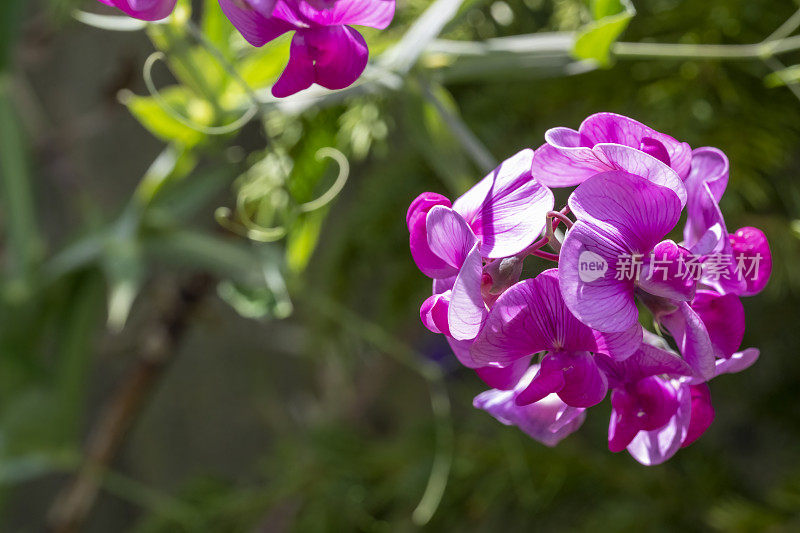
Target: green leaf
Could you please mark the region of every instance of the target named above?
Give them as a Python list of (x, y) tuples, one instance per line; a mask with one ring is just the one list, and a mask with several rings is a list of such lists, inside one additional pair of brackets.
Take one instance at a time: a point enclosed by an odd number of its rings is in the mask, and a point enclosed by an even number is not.
[(225, 16), (220, 7), (218, 0), (205, 0), (203, 7), (203, 14), (201, 28), (203, 33), (207, 40), (211, 43), (227, 58), (231, 58), (231, 49), (230, 42), (233, 31), (233, 26)]
[(137, 190), (137, 195), (144, 206), (148, 205), (161, 190), (166, 185), (174, 180), (180, 180), (189, 174), (195, 167), (197, 163), (197, 157), (183, 145), (171, 144), (165, 148), (153, 162), (142, 179)]
[[(289, 53), (290, 37), (286, 35), (274, 40), (262, 47), (253, 50), (240, 60), (236, 68), (245, 82), (254, 89), (262, 88), (272, 84), (278, 77), (286, 65)], [(229, 90), (241, 93), (242, 89), (236, 81), (232, 81)]]
[(95, 337), (102, 324), (102, 315), (104, 299), (103, 282), (97, 270), (87, 272), (79, 276), (69, 294), (69, 298), (60, 306), (58, 324), (59, 328), (56, 353), (58, 360), (54, 375), (58, 414), (54, 422), (63, 438), (63, 443), (71, 445), (78, 443), (86, 401), (88, 377), (93, 359)]
[(636, 12), (630, 0), (593, 0), (592, 5), (592, 12), (595, 20), (587, 24), (578, 31), (573, 49), (573, 55), (579, 59), (592, 60), (604, 66), (609, 65), (611, 60), (611, 46), (627, 27)]
[(306, 267), (316, 247), (323, 222), (327, 214), (326, 209), (304, 214), (295, 221), (294, 225), (287, 236), (286, 251), (286, 260), (289, 271), (297, 273), (302, 272)]
[[(185, 148), (195, 146), (205, 139), (205, 134), (179, 121), (163, 108), (155, 98), (134, 95), (130, 93), (124, 93), (122, 97), (123, 102), (138, 121), (155, 136), (167, 142), (176, 142), (182, 144)], [(203, 101), (194, 97), (190, 90), (181, 86), (171, 86), (160, 92), (162, 98), (174, 111), (200, 124), (210, 124), (213, 113)]]
[(145, 269), (141, 247), (134, 236), (120, 238), (108, 241), (102, 261), (102, 266), (108, 282), (108, 317), (107, 321), (110, 329), (116, 332), (122, 330), (144, 279)]
[(2, 208), (3, 228), (6, 251), (4, 258), (5, 266), (10, 276), (10, 283), (5, 288), (7, 297), (17, 300), (23, 299), (29, 289), (33, 268), (43, 254), (43, 242), (39, 232), (32, 189), (32, 181), (25, 138), (10, 92), (10, 86), (4, 74), (0, 74), (0, 155), (0, 204)]
[(773, 88), (800, 82), (800, 65), (794, 65), (784, 69), (771, 73), (765, 77), (764, 83), (768, 87)]

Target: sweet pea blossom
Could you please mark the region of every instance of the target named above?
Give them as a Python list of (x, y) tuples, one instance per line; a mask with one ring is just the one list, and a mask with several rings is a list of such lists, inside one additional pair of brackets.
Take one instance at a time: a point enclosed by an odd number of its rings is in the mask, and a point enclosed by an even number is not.
[[(729, 162), (724, 153), (716, 148), (704, 147), (692, 151), (692, 168), (685, 182), (687, 193), (687, 220), (684, 229), (684, 245), (703, 258), (705, 269), (701, 281), (707, 285), (717, 287), (720, 291), (745, 296), (757, 294), (767, 285), (772, 268), (772, 257), (766, 237), (761, 230), (751, 227), (745, 227), (729, 234), (719, 204), (727, 186), (729, 175)], [(715, 267), (715, 276), (708, 275), (712, 260), (722, 259), (724, 263)]]
[(361, 75), (367, 64), (369, 53), (366, 42), (362, 36), (352, 25), (367, 26), (384, 30), (394, 18), (395, 0), (225, 0), (219, 0), (224, 13), (249, 43), (255, 46), (261, 46), (287, 32), (294, 31), (290, 51), (290, 57), (286, 68), (271, 90), (275, 97), (285, 97), (305, 89), (316, 83), (328, 89), (341, 89), (350, 85)]
[[(610, 452), (618, 452), (627, 449), (634, 458), (647, 465), (660, 463), (672, 456), (687, 439), (694, 414), (695, 419), (693, 433), (694, 439), (712, 423), (708, 416), (709, 409), (701, 408), (699, 401), (697, 409), (692, 409), (692, 386), (682, 382), (679, 377), (691, 375), (692, 371), (679, 356), (644, 343), (632, 356), (621, 363), (601, 356), (599, 363), (606, 375), (612, 390), (611, 398), (612, 410), (608, 438)], [(703, 383), (696, 388), (707, 387)]]
[[(485, 366), (474, 360), (470, 352), (471, 340), (460, 340), (453, 338), (450, 329), (448, 315), (453, 286), (455, 282), (455, 277), (433, 280), (433, 295), (424, 301), (420, 309), (420, 318), (423, 323), (431, 332), (444, 334), (453, 353), (461, 364), (476, 371), (477, 375), (488, 385), (494, 389), (507, 390), (513, 389), (528, 369), (532, 357), (524, 357), (505, 367)], [(485, 316), (485, 310), (480, 310), (481, 317)]]
[(97, 0), (100, 2), (109, 6), (117, 8), (131, 17), (147, 21), (154, 21), (163, 19), (170, 15), (175, 7), (177, 0)]
[[(431, 332), (444, 334), (458, 360), (492, 388), (476, 397), (473, 404), (506, 425), (513, 425), (545, 445), (552, 446), (580, 427), (589, 409), (610, 394), (612, 413), (607, 434), (610, 451), (626, 451), (643, 465), (659, 464), (699, 439), (715, 418), (708, 382), (723, 374), (739, 372), (751, 366), (761, 354), (756, 348), (741, 349), (746, 323), (741, 297), (761, 292), (769, 279), (772, 263), (767, 237), (758, 228), (746, 227), (729, 234), (719, 204), (728, 182), (729, 162), (720, 149), (704, 147), (691, 151), (689, 146), (625, 117), (605, 113), (589, 117), (577, 131), (558, 128), (548, 131), (546, 146), (518, 153), (454, 203), (442, 195), (425, 192), (413, 201), (407, 216), (412, 256), (420, 270), (433, 279), (432, 296), (423, 303), (419, 317)], [(524, 259), (531, 254), (559, 265), (521, 282)], [(553, 196), (547, 187), (575, 186), (564, 208), (553, 212)], [(682, 243), (668, 239), (686, 208)], [(642, 329), (641, 324), (653, 323), (659, 335)], [(556, 227), (561, 222), (567, 227), (563, 240)], [(549, 245), (555, 253), (540, 250)]]
[(578, 429), (585, 419), (585, 409), (568, 406), (555, 394), (549, 395), (534, 404), (521, 405), (515, 400), (529, 385), (539, 370), (539, 365), (532, 365), (513, 390), (489, 390), (475, 397), (473, 404), (476, 408), (486, 411), (503, 424), (515, 426), (537, 441), (548, 446), (554, 446), (564, 438)]
[(451, 290), (447, 303), (447, 329), (451, 337), (458, 340), (469, 340), (476, 336), (486, 315), (486, 306), (481, 289), (484, 282), (490, 283), (484, 276), (483, 262), (516, 255), (523, 251), (536, 240), (544, 228), (547, 212), (553, 209), (554, 201), (552, 192), (532, 178), (530, 168), (533, 150), (524, 150), (505, 161), (452, 204), (444, 196), (433, 193), (424, 193), (415, 199), (409, 208), (406, 219), (410, 237), (410, 246), (413, 259), (422, 272), (432, 278), (441, 280), (453, 278), (452, 286), (442, 291), (434, 291), (434, 296)]
[(612, 113), (598, 113), (588, 117), (580, 126), (578, 131), (564, 127), (550, 128), (545, 134), (546, 143), (536, 150), (534, 161), (534, 176), (541, 182), (551, 187), (567, 187), (579, 184), (597, 173), (615, 169), (613, 162), (609, 160), (608, 153), (609, 147), (624, 146), (651, 156), (673, 169), (682, 180), (689, 172), (691, 157), (691, 149), (688, 144), (676, 140), (668, 135), (661, 133), (630, 118)]
[[(634, 300), (637, 291), (679, 301), (692, 300), (695, 288), (693, 281), (684, 279), (675, 271), (679, 258), (688, 252), (671, 241), (663, 239), (679, 220), (681, 207), (678, 197), (671, 189), (657, 185), (642, 177), (625, 172), (616, 171), (598, 174), (581, 184), (570, 197), (568, 204), (578, 220), (568, 233), (564, 241), (559, 260), (560, 283), (566, 304), (579, 319), (590, 327), (606, 332), (625, 331), (637, 322), (639, 313)], [(608, 266), (601, 276), (589, 279), (579, 270), (587, 258), (596, 258)], [(652, 270), (652, 276), (634, 270), (631, 276), (620, 276), (619, 272), (624, 270), (619, 263), (627, 259), (636, 268), (635, 261), (641, 261), (645, 272)], [(666, 262), (660, 273), (649, 263), (651, 252), (657, 260)]]
[(597, 365), (593, 353), (603, 353), (619, 359), (627, 358), (642, 342), (642, 331), (638, 324), (632, 325), (625, 333), (605, 334), (593, 330), (578, 320), (565, 305), (559, 288), (557, 269), (552, 269), (541, 273), (535, 278), (519, 282), (502, 294), (492, 308), (480, 333), (471, 348), (472, 360), (485, 365), (507, 366), (522, 358), (540, 352), (546, 352), (541, 361), (541, 366), (526, 388), (518, 392), (514, 400), (521, 405), (536, 402), (554, 392), (566, 404), (575, 407), (589, 407), (598, 403), (604, 398), (607, 390), (607, 381)]

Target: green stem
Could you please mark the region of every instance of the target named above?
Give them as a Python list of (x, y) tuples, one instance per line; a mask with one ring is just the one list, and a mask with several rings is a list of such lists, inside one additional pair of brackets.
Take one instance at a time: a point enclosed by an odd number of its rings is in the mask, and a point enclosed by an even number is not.
[(800, 50), (800, 35), (777, 40), (751, 44), (732, 45), (716, 44), (690, 44), (672, 43), (620, 42), (616, 43), (613, 48), (614, 55), (619, 58), (656, 58), (691, 59), (746, 60), (757, 59)]

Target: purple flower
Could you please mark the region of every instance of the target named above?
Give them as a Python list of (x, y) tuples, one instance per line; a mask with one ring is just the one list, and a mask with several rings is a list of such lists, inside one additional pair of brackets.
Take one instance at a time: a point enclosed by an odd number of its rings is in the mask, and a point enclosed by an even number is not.
[[(636, 460), (646, 465), (658, 464), (670, 458), (682, 446), (690, 444), (710, 425), (713, 414), (709, 396), (695, 393), (692, 388), (707, 389), (705, 385), (690, 385), (680, 377), (690, 375), (692, 371), (678, 355), (643, 343), (638, 351), (622, 363), (601, 356), (598, 361), (608, 377), (609, 385), (613, 390), (611, 395), (612, 409), (608, 437), (610, 451), (617, 452), (627, 449)], [(693, 399), (698, 398), (696, 408)], [(702, 404), (705, 398), (707, 405)]]
[(667, 135), (658, 132), (630, 118), (612, 113), (598, 113), (588, 117), (580, 126), (578, 131), (569, 128), (559, 127), (548, 130), (545, 135), (546, 143), (536, 150), (534, 161), (534, 176), (541, 182), (551, 187), (566, 187), (579, 184), (597, 173), (615, 169), (608, 156), (609, 146), (613, 147), (621, 145), (653, 157), (674, 170), (681, 179), (686, 177), (689, 171), (691, 158), (691, 149), (688, 144), (679, 142)]
[(731, 235), (728, 231), (719, 204), (727, 186), (729, 167), (728, 159), (723, 152), (715, 148), (703, 147), (692, 151), (692, 168), (685, 182), (687, 193), (687, 220), (684, 229), (684, 245), (701, 258), (704, 268), (701, 282), (718, 290), (744, 296), (758, 293), (767, 285), (772, 268), (772, 257), (766, 237), (760, 229), (749, 227), (741, 228)]
[[(407, 215), (412, 257), (423, 272), (433, 278), (433, 295), (423, 303), (419, 316), (431, 331), (444, 334), (457, 358), (494, 389), (475, 397), (474, 404), (505, 424), (514, 424), (538, 441), (552, 446), (583, 423), (586, 409), (598, 403), (611, 391), (612, 414), (607, 435), (611, 452), (626, 450), (643, 465), (659, 464), (698, 439), (709, 427), (715, 417), (707, 382), (721, 374), (737, 372), (751, 366), (760, 355), (756, 348), (741, 350), (746, 320), (739, 297), (761, 292), (770, 277), (772, 262), (767, 239), (759, 229), (746, 226), (729, 235), (719, 204), (728, 182), (728, 159), (715, 147), (690, 151), (689, 146), (624, 117), (602, 113), (588, 118), (577, 132), (560, 127), (547, 132), (548, 144), (533, 153), (522, 151), (452, 204), (443, 196), (427, 192), (414, 200)], [(558, 263), (558, 267), (519, 282), (527, 254)], [(576, 186), (563, 210), (552, 211), (553, 197), (547, 186)], [(658, 330), (669, 334), (671, 342), (640, 327), (640, 307), (649, 311)], [(675, 227), (685, 206), (688, 212), (682, 244), (666, 238)], [(562, 243), (556, 229), (561, 222), (568, 228)], [(548, 230), (539, 238), (545, 220)], [(540, 250), (548, 244), (555, 253)]]
[[(486, 303), (483, 298), (482, 287), (484, 280), (483, 261), (508, 257), (522, 252), (537, 238), (544, 228), (546, 213), (552, 209), (554, 202), (552, 192), (531, 177), (530, 168), (533, 150), (523, 150), (499, 165), (496, 169), (454, 202), (451, 208), (449, 200), (435, 193), (424, 193), (415, 199), (409, 208), (406, 219), (410, 235), (411, 255), (422, 272), (435, 279), (453, 278), (452, 286), (433, 294), (450, 290), (447, 315), (449, 335), (458, 340), (475, 339), (486, 313)], [(492, 284), (495, 280), (490, 275), (487, 284)]]
[[(760, 351), (755, 348), (748, 348), (740, 352), (737, 352), (727, 359), (717, 359), (715, 363), (715, 368), (713, 376), (715, 378), (721, 375), (726, 374), (738, 373), (752, 366), (758, 359), (760, 355)], [(705, 382), (700, 378), (692, 378), (689, 384), (699, 384)]]
[(533, 404), (521, 405), (516, 401), (517, 396), (528, 387), (530, 382), (539, 371), (538, 365), (532, 365), (513, 390), (489, 390), (475, 397), (473, 404), (476, 408), (486, 411), (503, 424), (515, 426), (539, 442), (548, 446), (554, 446), (564, 438), (578, 429), (585, 419), (585, 409), (568, 406), (556, 395), (550, 395)]
[[(764, 233), (756, 227), (742, 227), (729, 236), (735, 275), (744, 279), (744, 288), (741, 288), (737, 294), (744, 296), (754, 295), (762, 291), (769, 280), (772, 269), (772, 257), (768, 242)], [(752, 273), (749, 269), (754, 266)]]
[[(695, 309), (688, 302), (681, 302), (676, 306), (671, 306), (669, 302), (661, 301), (653, 305), (654, 300), (650, 299), (646, 303), (657, 321), (666, 328), (674, 339), (681, 354), (694, 371), (695, 375), (703, 380), (711, 379), (714, 375), (715, 363), (715, 350), (705, 323)], [(667, 308), (667, 311), (661, 311), (656, 307), (660, 304)]]
[(731, 358), (740, 348), (744, 336), (745, 326), (745, 320), (744, 309), (739, 298), (733, 294), (721, 295), (713, 291), (703, 290), (697, 292), (690, 306), (702, 321), (707, 332), (716, 357), (723, 359)]
[(544, 272), (535, 278), (517, 283), (500, 296), (491, 310), (480, 333), (470, 350), (473, 361), (480, 365), (505, 367), (533, 354), (546, 351), (538, 371), (525, 389), (519, 390), (514, 399), (521, 405), (536, 402), (554, 392), (568, 405), (575, 407), (587, 407), (597, 404), (605, 397), (607, 386), (605, 375), (599, 369), (592, 353), (603, 353), (619, 359), (627, 357), (641, 344), (642, 331), (637, 323), (624, 333), (603, 334), (593, 330), (578, 320), (564, 304), (558, 284), (558, 271), (553, 269)]
[[(653, 183), (642, 177), (624, 172), (616, 171), (599, 174), (582, 183), (571, 195), (568, 204), (578, 220), (568, 233), (563, 244), (559, 260), (559, 273), (561, 289), (567, 306), (582, 322), (595, 329), (607, 332), (625, 331), (637, 322), (639, 313), (634, 298), (637, 291), (676, 301), (690, 301), (694, 295), (694, 283), (674, 271), (678, 258), (688, 253), (671, 241), (661, 241), (675, 225), (680, 217), (681, 205), (678, 197), (673, 190)], [(605, 270), (598, 276), (588, 276), (585, 270), (587, 262), (593, 261), (605, 266)], [(657, 273), (656, 260), (665, 263)], [(638, 263), (644, 264), (641, 272), (636, 271)], [(655, 252), (652, 265), (650, 256), (651, 252)]]
[[(472, 340), (459, 340), (452, 337), (449, 324), (449, 309), (455, 277), (433, 281), (433, 295), (424, 301), (420, 309), (420, 317), (422, 322), (431, 332), (444, 334), (454, 354), (460, 363), (467, 367), (475, 370), (477, 374), (486, 384), (495, 389), (508, 390), (514, 388), (529, 367), (531, 357), (521, 358), (512, 364), (505, 367), (489, 366), (484, 367), (473, 359), (470, 350)], [(481, 322), (487, 313), (483, 309), (480, 313)]]
[(171, 14), (175, 7), (177, 0), (97, 0), (102, 3), (119, 9), (131, 17), (147, 21), (155, 21), (165, 18)]
[(271, 90), (275, 97), (285, 97), (305, 89), (316, 83), (329, 89), (341, 89), (350, 85), (361, 75), (367, 64), (369, 53), (365, 39), (351, 25), (367, 26), (379, 29), (385, 29), (393, 19), (395, 8), (395, 0), (278, 0), (219, 0), (223, 11), (248, 42), (255, 46), (261, 46), (288, 31), (295, 31), (290, 48), (290, 58), (286, 68)]

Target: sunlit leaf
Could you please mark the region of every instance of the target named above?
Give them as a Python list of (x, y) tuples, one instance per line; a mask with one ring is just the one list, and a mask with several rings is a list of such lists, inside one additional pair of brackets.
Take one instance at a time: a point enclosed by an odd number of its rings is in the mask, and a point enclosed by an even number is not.
[(318, 241), (320, 232), (327, 213), (323, 210), (305, 214), (298, 218), (287, 237), (286, 254), (287, 267), (293, 272), (301, 272), (306, 268)]
[(800, 82), (800, 65), (794, 65), (784, 69), (768, 74), (764, 80), (767, 87), (773, 88)]
[[(286, 65), (289, 52), (290, 36), (285, 35), (257, 49), (250, 48), (247, 55), (240, 60), (237, 65), (238, 71), (244, 80), (251, 88), (258, 89), (272, 84), (278, 77)], [(231, 84), (231, 90), (240, 91), (240, 89), (234, 80)]]
[[(130, 93), (124, 93), (122, 97), (123, 102), (142, 125), (158, 138), (168, 142), (177, 142), (187, 147), (195, 146), (205, 138), (205, 134), (178, 121), (172, 116), (152, 97), (137, 96)], [(211, 113), (203, 103), (195, 98), (189, 90), (181, 86), (172, 86), (160, 91), (161, 96), (168, 105), (177, 112), (201, 124), (210, 122)]]
[(577, 34), (572, 54), (579, 59), (593, 60), (604, 66), (609, 65), (611, 58), (611, 48), (616, 40), (626, 28), (636, 12), (630, 0), (593, 0), (592, 5), (592, 11), (595, 20), (585, 25)]
[(218, 0), (204, 0), (201, 29), (205, 38), (221, 52), (226, 57), (230, 57), (231, 50), (230, 43), (230, 37), (234, 30), (233, 26), (223, 13), (220, 7)]

